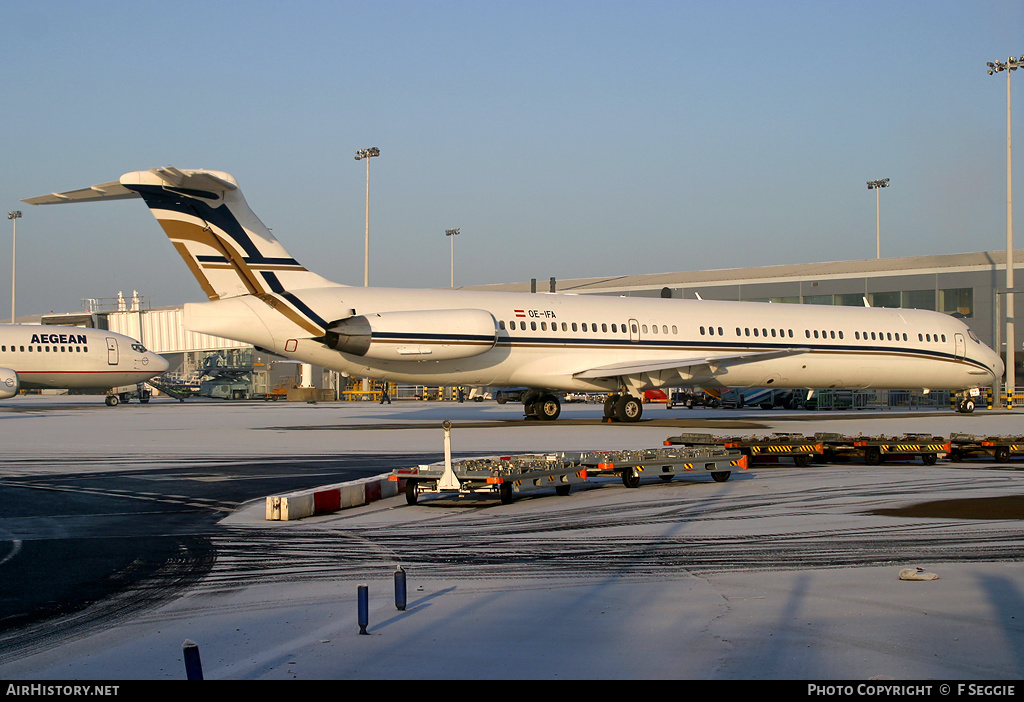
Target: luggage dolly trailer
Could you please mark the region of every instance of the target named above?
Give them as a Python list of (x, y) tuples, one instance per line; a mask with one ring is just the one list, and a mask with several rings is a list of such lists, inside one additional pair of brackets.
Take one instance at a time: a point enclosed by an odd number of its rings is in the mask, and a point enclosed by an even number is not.
[(588, 475), (593, 476), (607, 473), (621, 476), (623, 484), (630, 489), (638, 487), (642, 473), (648, 469), (666, 482), (671, 481), (674, 476), (697, 472), (710, 473), (715, 482), (726, 482), (734, 470), (748, 470), (749, 464), (748, 457), (735, 451), (716, 446), (684, 447), (582, 453), (573, 458), (587, 468)]
[(981, 437), (970, 434), (955, 433), (950, 436), (951, 449), (948, 457), (954, 461), (959, 461), (965, 458), (981, 454), (991, 455), (995, 462), (1002, 463), (1007, 461), (1012, 457), (1024, 455), (1024, 436), (997, 436)]
[(395, 469), (389, 477), (390, 482), (405, 479), (405, 492), (407, 503), (411, 505), (416, 504), (420, 493), (449, 493), (453, 494), (480, 493), (497, 494), (502, 504), (510, 504), (514, 494), (537, 489), (554, 487), (556, 494), (561, 496), (568, 495), (572, 484), (583, 482), (587, 479), (587, 471), (584, 467), (566, 463), (560, 455), (525, 455), (496, 458), (489, 457)]
[(490, 457), (451, 461), (451, 422), (445, 421), (443, 425), (445, 434), (444, 445), (445, 457), (444, 462), (394, 470), (387, 480), (394, 482), (405, 480), (405, 493), (407, 504), (414, 505), (420, 493), (484, 493), (497, 494), (502, 504), (511, 503), (514, 494), (537, 489), (554, 487), (556, 494), (561, 496), (568, 495), (572, 485), (587, 481), (587, 472), (585, 467), (561, 454)]
[(889, 458), (904, 459), (919, 456), (925, 465), (934, 465), (938, 458), (947, 456), (951, 450), (950, 441), (944, 438), (927, 434), (909, 433), (899, 437), (847, 437), (840, 434), (828, 433), (816, 433), (815, 438), (824, 442), (826, 459), (830, 461), (843, 457), (862, 457), (866, 465), (878, 465)]
[(691, 434), (685, 433), (665, 439), (665, 445), (709, 446), (717, 446), (735, 450), (749, 457), (751, 461), (774, 457), (785, 457), (792, 458), (796, 466), (804, 467), (817, 457), (821, 457), (824, 452), (824, 445), (821, 440), (791, 433), (775, 433), (767, 437), (718, 437), (708, 434)]

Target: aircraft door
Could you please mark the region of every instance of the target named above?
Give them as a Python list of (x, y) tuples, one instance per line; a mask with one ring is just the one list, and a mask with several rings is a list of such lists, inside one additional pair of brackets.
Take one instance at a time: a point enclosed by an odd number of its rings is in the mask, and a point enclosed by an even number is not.
[(116, 339), (108, 337), (106, 339), (108, 358), (108, 365), (118, 365), (118, 348)]
[(629, 319), (629, 326), (630, 342), (640, 342), (640, 326), (637, 320), (633, 319)]
[(964, 335), (960, 333), (956, 333), (954, 337), (955, 343), (955, 358), (959, 360), (964, 358), (966, 354), (966, 345)]

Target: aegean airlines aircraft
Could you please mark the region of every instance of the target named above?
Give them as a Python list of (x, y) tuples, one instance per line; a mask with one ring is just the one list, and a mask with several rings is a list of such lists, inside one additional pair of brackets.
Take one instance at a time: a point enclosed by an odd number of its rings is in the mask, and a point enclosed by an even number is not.
[(640, 419), (643, 390), (669, 387), (939, 389), (957, 391), (962, 412), (975, 407), (966, 390), (991, 384), (1003, 371), (1002, 361), (961, 320), (935, 311), (741, 302), (421, 289), (354, 287), (329, 281), (297, 263), (250, 209), (233, 177), (225, 172), (167, 167), (123, 174), (119, 181), (23, 200), (34, 205), (142, 197), (210, 300), (184, 305), (186, 328), (229, 338), (355, 376), (426, 385), (529, 387), (524, 400), (526, 415), (552, 421), (560, 414), (558, 391), (607, 392), (605, 416), (622, 422)]
[[(22, 389), (109, 389), (142, 383), (168, 370), (168, 362), (162, 357), (145, 349), (142, 344), (129, 337), (102, 329), (30, 324), (2, 324), (0, 328), (0, 400), (14, 397)], [(108, 392), (106, 403), (112, 406), (119, 403), (119, 393)]]

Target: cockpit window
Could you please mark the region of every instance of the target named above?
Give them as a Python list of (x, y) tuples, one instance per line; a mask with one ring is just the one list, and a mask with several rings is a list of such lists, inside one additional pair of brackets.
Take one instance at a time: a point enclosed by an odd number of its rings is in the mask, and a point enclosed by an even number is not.
[(141, 344), (137, 343), (132, 343), (131, 348), (135, 351), (141, 353), (145, 353), (146, 351), (145, 347)]
[(977, 343), (981, 343), (980, 339), (977, 336), (970, 328), (967, 329), (968, 333), (971, 339)]

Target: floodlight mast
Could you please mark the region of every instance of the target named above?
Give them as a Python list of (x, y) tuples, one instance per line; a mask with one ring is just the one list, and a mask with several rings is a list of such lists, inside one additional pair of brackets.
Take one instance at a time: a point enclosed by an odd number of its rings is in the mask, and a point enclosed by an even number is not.
[(876, 189), (876, 258), (880, 260), (880, 199), (879, 194), (881, 188), (889, 187), (889, 178), (872, 181), (867, 181), (867, 186), (869, 190)]
[(366, 194), (365, 217), (364, 250), (364, 287), (368, 287), (369, 235), (369, 165), (371, 157), (378, 157), (380, 154), (379, 148), (375, 147), (355, 151), (355, 161), (366, 159)]
[(451, 274), (450, 287), (454, 290), (454, 244), (455, 238), (460, 232), (459, 228), (445, 229), (445, 235), (450, 238), (451, 246)]
[(1007, 243), (1006, 266), (1006, 286), (1007, 290), (1005, 331), (1006, 337), (1006, 371), (1005, 390), (1008, 406), (1012, 407), (1015, 390), (1015, 370), (1014, 303), (1014, 260), (1013, 237), (1012, 192), (1012, 141), (1011, 118), (1011, 89), (1010, 74), (1024, 64), (1024, 54), (1018, 57), (1011, 56), (1004, 62), (996, 61), (987, 63), (989, 75), (1005, 71), (1007, 76), (1006, 93), (1007, 134), (1006, 139), (1007, 167), (1007, 204), (1006, 231)]
[(22, 218), (22, 212), (19, 210), (8, 212), (8, 219), (12, 221), (13, 232), (12, 241), (12, 284), (11, 307), (11, 324), (15, 324), (16, 312), (15, 307), (16, 285), (16, 228), (17, 220)]

